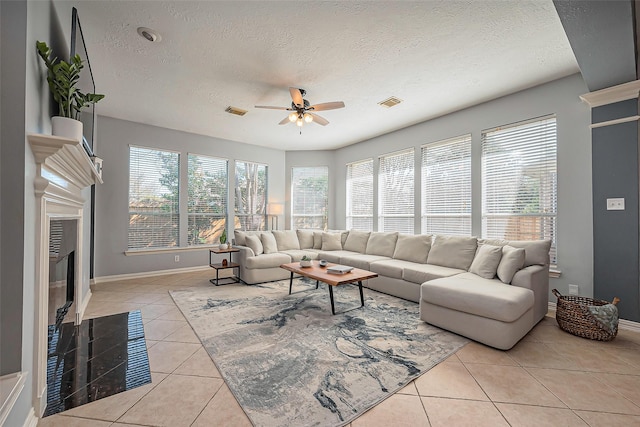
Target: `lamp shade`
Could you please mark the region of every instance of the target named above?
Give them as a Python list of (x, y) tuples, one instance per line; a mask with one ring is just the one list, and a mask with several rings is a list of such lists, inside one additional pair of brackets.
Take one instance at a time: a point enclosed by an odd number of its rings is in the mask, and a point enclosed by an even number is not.
[(281, 203), (269, 203), (267, 206), (267, 214), (270, 215), (279, 215), (283, 214), (284, 210), (284, 205)]

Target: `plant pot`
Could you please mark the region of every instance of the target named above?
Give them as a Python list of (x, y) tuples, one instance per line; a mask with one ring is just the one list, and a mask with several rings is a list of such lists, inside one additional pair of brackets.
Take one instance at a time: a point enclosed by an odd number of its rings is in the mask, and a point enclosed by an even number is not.
[(83, 123), (77, 120), (65, 117), (57, 116), (51, 117), (52, 131), (52, 135), (66, 138), (74, 140), (82, 144), (83, 132)]
[(218, 245), (220, 250), (224, 250), (228, 249), (228, 245), (226, 243), (222, 243)]
[(301, 259), (300, 264), (300, 266), (303, 267), (311, 267), (312, 265), (312, 261), (308, 260), (306, 261), (302, 261)]

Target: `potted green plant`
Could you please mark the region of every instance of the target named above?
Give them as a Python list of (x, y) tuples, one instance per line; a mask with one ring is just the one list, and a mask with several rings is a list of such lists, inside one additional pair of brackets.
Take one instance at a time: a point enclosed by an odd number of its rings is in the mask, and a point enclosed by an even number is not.
[(305, 255), (301, 258), (300, 265), (302, 267), (310, 267), (312, 266), (312, 262), (311, 258)]
[(220, 237), (220, 242), (219, 249), (224, 250), (228, 249), (227, 240), (227, 235), (226, 228), (224, 228)]
[(78, 54), (74, 55), (70, 63), (53, 56), (53, 51), (45, 42), (37, 41), (36, 45), (38, 54), (43, 60), (48, 70), (47, 79), (50, 90), (59, 109), (58, 116), (52, 117), (52, 134), (82, 141), (82, 123), (78, 120), (83, 109), (103, 99), (105, 95), (92, 93), (84, 93), (76, 87), (79, 81), (81, 72), (84, 66), (83, 62)]

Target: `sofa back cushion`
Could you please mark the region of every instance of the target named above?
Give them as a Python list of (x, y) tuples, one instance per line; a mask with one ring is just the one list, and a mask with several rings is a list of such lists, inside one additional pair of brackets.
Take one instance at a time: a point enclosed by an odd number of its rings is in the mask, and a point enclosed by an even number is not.
[(325, 251), (338, 250), (342, 250), (341, 239), (341, 233), (334, 233), (322, 232), (322, 243), (321, 250)]
[(274, 230), (272, 232), (277, 244), (277, 251), (292, 250), (300, 250), (300, 245), (298, 239), (297, 234), (295, 230)]
[(245, 238), (245, 244), (242, 246), (246, 246), (253, 250), (253, 251), (255, 255), (259, 255), (263, 253), (264, 252), (260, 237), (257, 235), (246, 235)]
[(551, 245), (551, 240), (514, 241), (486, 239), (481, 239), (478, 244), (487, 244), (501, 246), (509, 245), (516, 248), (521, 248), (525, 249), (525, 259), (523, 267), (527, 267), (533, 265), (546, 265), (550, 264), (549, 253)]
[(314, 248), (314, 232), (311, 230), (301, 230), (296, 230), (297, 238), (299, 242), (300, 249), (310, 249)]
[(343, 249), (349, 233), (349, 231), (343, 230), (337, 230), (327, 229), (326, 232), (333, 233), (340, 233), (341, 237), (341, 245)]
[(437, 235), (433, 243), (427, 259), (428, 264), (432, 264), (446, 267), (462, 269), (468, 271), (476, 253), (477, 245), (477, 240), (475, 237), (453, 236), (447, 236)]
[(524, 248), (516, 248), (509, 245), (502, 246), (502, 257), (498, 266), (497, 271), (498, 278), (504, 283), (510, 283), (512, 280), (516, 272), (523, 268), (525, 260), (526, 252)]
[(366, 254), (392, 257), (394, 253), (398, 236), (398, 232), (372, 232), (369, 237), (366, 248)]
[(371, 233), (357, 230), (350, 230), (343, 246), (345, 250), (347, 250), (360, 253), (365, 254), (368, 240)]
[(504, 247), (484, 244), (477, 249), (476, 254), (470, 267), (469, 272), (473, 273), (483, 278), (489, 279), (493, 279), (496, 275), (497, 270), (501, 260)]
[(414, 262), (422, 264), (426, 264), (431, 247), (432, 237), (431, 235), (412, 235), (400, 234), (398, 238), (393, 256), (393, 258)]
[(265, 232), (260, 235), (261, 242), (263, 246), (264, 253), (267, 254), (279, 252), (278, 251), (277, 243), (274, 236), (271, 232)]
[(254, 235), (260, 238), (260, 233), (261, 235), (262, 231), (245, 231), (238, 229), (234, 229), (235, 245), (246, 246), (246, 236), (250, 235)]

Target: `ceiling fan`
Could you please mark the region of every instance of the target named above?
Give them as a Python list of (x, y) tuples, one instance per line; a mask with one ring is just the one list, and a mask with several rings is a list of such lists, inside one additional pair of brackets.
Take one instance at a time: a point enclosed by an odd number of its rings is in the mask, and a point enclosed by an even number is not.
[(329, 102), (311, 105), (304, 97), (307, 92), (303, 89), (290, 87), (289, 89), (292, 100), (291, 107), (261, 106), (255, 106), (255, 108), (273, 109), (290, 111), (292, 112), (278, 124), (283, 125), (291, 122), (295, 122), (297, 126), (302, 127), (304, 123), (309, 123), (314, 122), (326, 127), (329, 121), (314, 112), (344, 108), (345, 104), (341, 101), (337, 102)]

